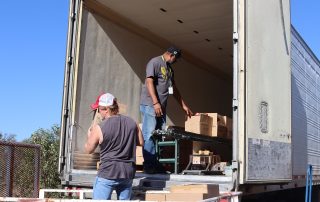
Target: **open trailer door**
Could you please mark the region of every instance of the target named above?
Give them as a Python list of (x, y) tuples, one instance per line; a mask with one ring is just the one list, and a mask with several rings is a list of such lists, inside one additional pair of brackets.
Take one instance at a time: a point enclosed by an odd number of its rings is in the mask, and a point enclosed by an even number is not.
[(238, 5), (239, 13), (238, 17), (239, 47), (239, 83), (241, 96), (239, 94), (239, 109), (242, 114), (239, 118), (240, 122), (239, 141), (240, 184), (251, 183), (289, 181), (292, 177), (291, 142), (291, 83), (290, 60), (290, 0), (284, 0), (252, 1), (250, 0), (238, 0)]

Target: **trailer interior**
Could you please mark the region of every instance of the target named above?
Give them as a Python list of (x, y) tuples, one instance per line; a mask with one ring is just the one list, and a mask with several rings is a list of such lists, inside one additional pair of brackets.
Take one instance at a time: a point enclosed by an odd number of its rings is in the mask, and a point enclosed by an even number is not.
[[(99, 93), (106, 92), (112, 92), (124, 107), (125, 114), (134, 118), (137, 122), (141, 122), (139, 107), (141, 86), (144, 81), (146, 64), (151, 58), (162, 54), (169, 46), (174, 45), (182, 49), (182, 58), (173, 65), (175, 73), (175, 82), (183, 98), (193, 112), (210, 112), (232, 117), (233, 75), (233, 1), (229, 0), (222, 1), (212, 0), (195, 1), (191, 0), (168, 1), (160, 0), (155, 1), (145, 0), (129, 1), (105, 0), (84, 0), (79, 13), (81, 20), (75, 25), (80, 31), (75, 38), (75, 64), (70, 93), (72, 100), (70, 104), (72, 111), (72, 127), (68, 129), (68, 137), (74, 140), (65, 149), (71, 151), (67, 161), (70, 165), (68, 178), (63, 181), (66, 185), (90, 186), (96, 173), (96, 167), (91, 163), (99, 158), (95, 155), (87, 156), (83, 152), (89, 126), (92, 120), (92, 114), (89, 107)], [(139, 186), (146, 186), (146, 181), (154, 183), (153, 187), (164, 187), (174, 183), (192, 182), (197, 183), (215, 183), (220, 184), (222, 190), (230, 190), (232, 185), (232, 175), (216, 174), (204, 175), (160, 174), (148, 175), (137, 172), (135, 184)], [(174, 98), (170, 96), (167, 111), (167, 125), (184, 127), (185, 119), (184, 113)], [(227, 146), (214, 146), (214, 153), (222, 156), (220, 160), (231, 163), (232, 159), (232, 139)], [(180, 153), (180, 157), (188, 158), (189, 154)]]

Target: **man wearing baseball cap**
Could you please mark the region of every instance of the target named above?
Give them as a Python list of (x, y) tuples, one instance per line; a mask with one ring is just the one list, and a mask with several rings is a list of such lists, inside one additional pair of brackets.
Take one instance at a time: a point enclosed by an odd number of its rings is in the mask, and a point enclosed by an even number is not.
[(162, 168), (156, 158), (154, 141), (152, 137), (152, 132), (156, 129), (164, 129), (166, 122), (166, 112), (167, 100), (170, 94), (174, 96), (182, 108), (185, 112), (187, 116), (191, 116), (193, 114), (182, 98), (180, 93), (175, 84), (174, 77), (174, 72), (171, 66), (177, 59), (181, 57), (181, 50), (173, 46), (167, 49), (162, 55), (153, 58), (147, 63), (145, 83), (142, 87), (140, 106), (140, 110), (142, 114), (142, 131), (144, 139), (144, 147), (143, 151), (144, 161), (144, 173), (152, 173), (163, 172)]
[(93, 184), (93, 200), (110, 200), (113, 189), (116, 190), (118, 199), (123, 200), (131, 200), (132, 184), (135, 174), (136, 169), (135, 166), (135, 157), (136, 145), (143, 145), (143, 138), (140, 129), (135, 121), (129, 117), (119, 114), (119, 109), (117, 100), (111, 93), (106, 93), (101, 95), (97, 98), (96, 102), (91, 105), (91, 108), (101, 114), (102, 122), (99, 124), (94, 124), (89, 128), (88, 133), (87, 141), (85, 144), (85, 151), (88, 153), (93, 153), (97, 146), (100, 145), (100, 163), (98, 172), (94, 183)]

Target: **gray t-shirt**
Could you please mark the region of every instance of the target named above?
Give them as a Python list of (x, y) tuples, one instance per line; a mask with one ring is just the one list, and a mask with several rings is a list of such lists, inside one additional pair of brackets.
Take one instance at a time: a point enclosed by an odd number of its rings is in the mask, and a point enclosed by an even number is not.
[(100, 164), (98, 172), (98, 176), (102, 178), (109, 179), (133, 179), (135, 175), (135, 157), (137, 137), (138, 130), (137, 125), (134, 120), (129, 117), (121, 115), (115, 115), (110, 117), (105, 120), (100, 124), (101, 130), (103, 134), (103, 141), (100, 145)]
[[(165, 59), (161, 56), (157, 56), (159, 57), (152, 58), (148, 63), (146, 69), (146, 78), (152, 77), (154, 81), (154, 85), (156, 89), (156, 95), (163, 108), (165, 109), (167, 104), (167, 100), (169, 95), (168, 88), (173, 85), (174, 81), (174, 73), (170, 65), (163, 60)], [(146, 86), (146, 82), (142, 87), (141, 97), (140, 104), (144, 105), (153, 106), (153, 102), (151, 97)]]

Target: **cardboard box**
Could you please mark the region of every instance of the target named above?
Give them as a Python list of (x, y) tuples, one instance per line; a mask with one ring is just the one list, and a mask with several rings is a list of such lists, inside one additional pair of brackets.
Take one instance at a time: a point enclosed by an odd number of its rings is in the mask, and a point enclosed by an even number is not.
[(191, 184), (189, 185), (176, 185), (171, 187), (169, 191), (146, 191), (145, 200), (148, 201), (197, 201), (219, 196), (219, 185), (205, 184)]
[(213, 194), (199, 193), (171, 193), (167, 191), (147, 191), (145, 197), (145, 201), (155, 201), (159, 202), (166, 201), (198, 201), (214, 197), (216, 197), (217, 196)]
[(233, 135), (232, 131), (233, 131), (232, 119), (226, 116), (223, 116), (223, 117), (225, 124), (225, 125), (227, 129), (227, 134), (226, 138), (228, 139), (232, 139), (232, 133)]
[(206, 165), (210, 163), (213, 165), (217, 164), (217, 163), (221, 162), (221, 159), (220, 155), (213, 155), (211, 154), (210, 156), (200, 155), (193, 155), (192, 158), (192, 164), (206, 164)]
[(228, 137), (228, 130), (226, 125), (228, 124), (229, 128), (231, 122), (231, 129), (232, 127), (232, 122), (228, 117), (220, 115), (217, 113), (200, 113), (202, 114), (196, 116), (192, 116), (192, 117), (187, 119), (185, 123), (185, 130), (191, 132), (204, 135), (209, 135), (207, 136), (226, 138)]
[(170, 191), (146, 191), (145, 197), (145, 201), (166, 201), (166, 194), (170, 193), (168, 192)]
[(201, 115), (193, 116), (190, 119), (189, 117), (185, 123), (185, 129), (186, 131), (204, 135), (211, 135), (212, 125), (212, 118), (209, 116), (205, 114), (199, 114)]
[(136, 156), (136, 165), (143, 165), (144, 159), (142, 156)]
[(227, 138), (227, 128), (225, 126), (219, 125), (215, 125), (217, 126), (212, 126), (211, 133), (211, 135), (209, 136), (216, 137)]
[(227, 138), (228, 131), (226, 126), (227, 122), (226, 116), (219, 115), (218, 113), (208, 113), (206, 114), (212, 118), (212, 123), (211, 125), (212, 127), (210, 136), (216, 137)]
[(199, 201), (210, 198), (214, 197), (218, 196), (217, 195), (201, 193), (169, 193), (167, 194), (166, 195), (166, 201), (195, 201), (193, 202)]
[(137, 146), (136, 149), (136, 165), (143, 165), (144, 160), (142, 150), (143, 150), (142, 146)]
[(206, 114), (212, 118), (212, 126), (218, 126), (218, 125), (222, 126), (226, 126), (226, 122), (224, 116), (221, 115), (217, 113), (204, 113)]
[(143, 150), (142, 146), (136, 146), (136, 156), (143, 156)]
[(225, 124), (225, 125), (229, 131), (232, 131), (232, 119), (226, 116), (223, 116), (223, 121)]
[(210, 194), (216, 196), (220, 195), (219, 194), (219, 185), (213, 184), (189, 184), (185, 185), (175, 185), (170, 187), (170, 193), (185, 193), (183, 194), (190, 193), (197, 193)]

